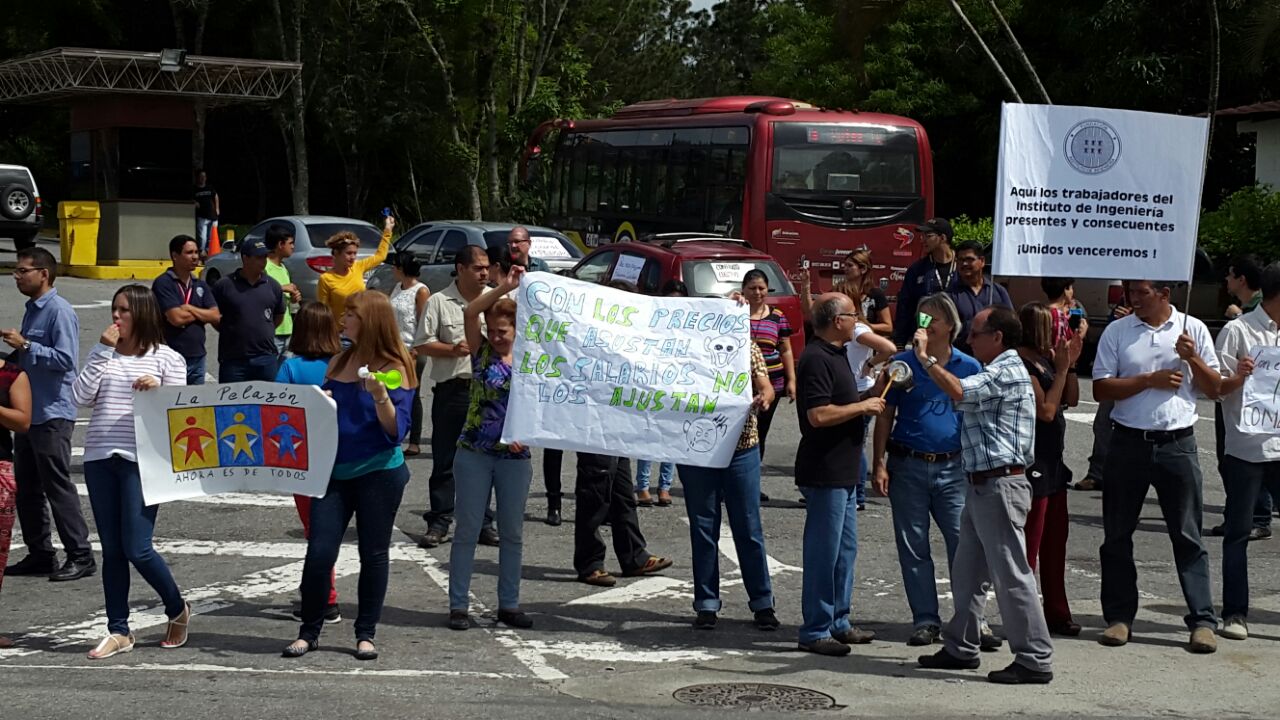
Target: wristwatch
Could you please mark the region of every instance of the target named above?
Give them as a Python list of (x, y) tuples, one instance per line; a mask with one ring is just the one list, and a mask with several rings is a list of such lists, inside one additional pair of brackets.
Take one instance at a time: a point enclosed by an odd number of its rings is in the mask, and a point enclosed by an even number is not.
[(937, 359), (933, 356), (928, 356), (927, 362), (923, 364), (923, 367), (926, 371), (938, 363)]
[(25, 339), (21, 346), (21, 351), (29, 351), (31, 346), (31, 342), (29, 339)]

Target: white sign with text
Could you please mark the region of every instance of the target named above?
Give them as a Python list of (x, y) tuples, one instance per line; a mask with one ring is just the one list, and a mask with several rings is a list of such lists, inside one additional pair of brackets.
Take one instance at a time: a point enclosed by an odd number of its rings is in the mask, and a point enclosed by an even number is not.
[(1245, 381), (1243, 388), (1241, 415), (1237, 430), (1247, 434), (1280, 434), (1280, 347), (1260, 347), (1254, 349), (1252, 355), (1255, 362), (1255, 369)]
[(144, 499), (147, 505), (230, 492), (260, 492), (323, 496), (329, 483), (337, 447), (336, 404), (317, 386), (259, 382), (165, 387), (134, 393), (135, 432)]
[(731, 460), (752, 401), (750, 366), (750, 325), (746, 307), (728, 300), (651, 297), (544, 273), (523, 276), (517, 295), (517, 321), (510, 400), (502, 436), (502, 442), (711, 467), (726, 467)]
[(1102, 108), (1007, 103), (1003, 105), (994, 225), (993, 271), (995, 275), (1189, 281), (1196, 244), (1208, 126), (1207, 119)]

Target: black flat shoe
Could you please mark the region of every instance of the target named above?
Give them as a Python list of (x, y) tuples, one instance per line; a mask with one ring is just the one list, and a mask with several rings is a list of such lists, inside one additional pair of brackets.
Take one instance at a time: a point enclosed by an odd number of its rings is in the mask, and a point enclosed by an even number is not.
[(470, 619), (467, 610), (451, 610), (449, 614), (448, 623), (448, 627), (453, 630), (464, 631), (470, 629)]
[(977, 657), (969, 659), (956, 657), (943, 648), (934, 654), (919, 656), (917, 661), (921, 667), (932, 669), (945, 669), (949, 670), (976, 669), (980, 666), (980, 661)]
[(988, 674), (989, 681), (998, 684), (1049, 684), (1053, 678), (1053, 672), (1038, 671), (1032, 670), (1014, 662), (1002, 670), (992, 672)]
[(554, 508), (548, 508), (544, 523), (553, 527), (560, 526), (562, 523), (562, 519), (561, 510)]
[(61, 568), (49, 574), (48, 580), (52, 582), (65, 582), (77, 580), (94, 575), (97, 570), (96, 562), (91, 558), (86, 560), (67, 560)]
[(509, 609), (499, 609), (497, 613), (497, 618), (498, 622), (515, 629), (529, 629), (533, 627), (533, 620), (524, 611)]
[(354, 656), (356, 660), (363, 661), (369, 661), (378, 659), (379, 654), (376, 648), (371, 650), (362, 650), (357, 646)]
[(319, 646), (317, 641), (308, 641), (306, 645), (301, 647), (291, 644), (282, 651), (282, 657), (289, 658), (299, 658), (311, 651), (318, 649)]
[(717, 613), (710, 611), (698, 611), (693, 624), (693, 629), (710, 630), (714, 629), (717, 623)]

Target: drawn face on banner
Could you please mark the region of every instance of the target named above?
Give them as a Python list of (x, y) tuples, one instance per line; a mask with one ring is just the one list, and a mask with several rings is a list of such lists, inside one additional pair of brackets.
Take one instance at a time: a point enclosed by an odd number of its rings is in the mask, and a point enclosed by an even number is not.
[(716, 416), (712, 418), (702, 417), (684, 423), (686, 440), (690, 449), (697, 452), (708, 452), (712, 450), (717, 442), (727, 434), (727, 426), (723, 416)]
[(722, 368), (729, 366), (740, 349), (740, 342), (734, 337), (727, 335), (722, 335), (714, 338), (706, 338), (705, 343), (706, 349), (712, 353), (712, 360), (715, 365)]

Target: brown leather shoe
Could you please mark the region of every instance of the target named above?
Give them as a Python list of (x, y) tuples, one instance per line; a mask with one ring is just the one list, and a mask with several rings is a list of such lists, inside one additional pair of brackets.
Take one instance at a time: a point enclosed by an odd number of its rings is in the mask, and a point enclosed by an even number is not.
[(1191, 633), (1188, 648), (1191, 652), (1199, 654), (1210, 654), (1216, 652), (1217, 648), (1216, 637), (1212, 628), (1201, 626), (1194, 629)]
[(832, 637), (838, 641), (847, 645), (862, 644), (866, 644), (872, 642), (876, 636), (874, 631), (865, 630), (855, 627), (851, 627), (850, 629), (842, 633), (832, 635)]
[(0, 636), (0, 649), (8, 649), (14, 647), (14, 641), (6, 636)]
[(1111, 624), (1101, 635), (1098, 642), (1105, 646), (1117, 647), (1125, 645), (1129, 642), (1131, 635), (1131, 631), (1128, 624), (1120, 622), (1116, 622)]
[(646, 489), (636, 493), (636, 499), (637, 505), (644, 507), (652, 507), (654, 503), (651, 495), (648, 489)]
[(667, 507), (672, 505), (672, 497), (668, 490), (660, 490), (658, 496), (657, 505), (661, 507)]

